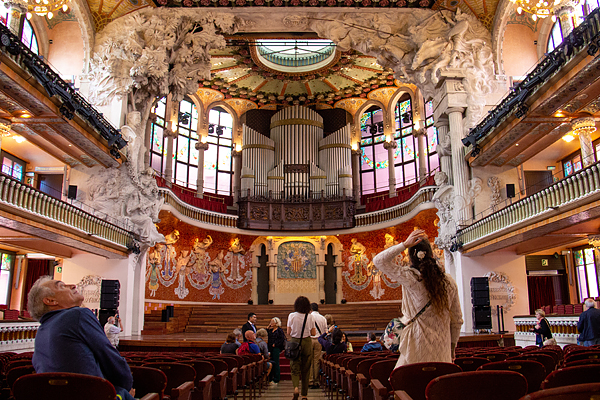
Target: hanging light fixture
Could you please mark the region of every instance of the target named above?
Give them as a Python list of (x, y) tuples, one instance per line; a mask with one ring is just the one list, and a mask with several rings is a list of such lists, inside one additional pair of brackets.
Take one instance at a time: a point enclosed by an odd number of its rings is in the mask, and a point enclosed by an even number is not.
[(34, 13), (35, 14), (41, 16), (45, 16), (49, 19), (53, 18), (56, 12), (61, 11), (65, 13), (69, 13), (69, 8), (68, 4), (69, 0), (24, 0), (27, 7), (26, 19), (30, 19)]
[(595, 120), (593, 116), (589, 114), (585, 114), (583, 117), (576, 118), (571, 121), (571, 131), (562, 137), (563, 141), (570, 142), (580, 135), (583, 134), (590, 134), (596, 131)]
[(555, 10), (568, 4), (575, 6), (579, 4), (580, 0), (511, 0), (512, 3), (515, 4), (517, 13), (520, 15), (524, 12), (530, 14), (534, 22), (539, 18), (544, 18), (551, 17), (554, 22), (556, 19), (555, 14)]

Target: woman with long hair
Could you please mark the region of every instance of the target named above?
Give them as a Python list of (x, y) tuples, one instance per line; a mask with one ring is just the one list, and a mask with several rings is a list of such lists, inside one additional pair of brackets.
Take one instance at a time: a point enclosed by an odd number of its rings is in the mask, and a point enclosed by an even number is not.
[[(374, 257), (373, 264), (390, 278), (402, 284), (402, 316), (401, 321), (405, 326), (400, 336), (399, 345), (400, 356), (396, 366), (428, 361), (452, 362), (463, 321), (456, 283), (450, 275), (445, 273), (435, 257), (424, 230), (415, 229), (404, 242), (390, 247)], [(395, 260), (404, 250), (408, 250), (410, 265), (403, 265)]]
[(299, 382), (302, 381), (302, 385), (301, 392), (303, 400), (307, 400), (309, 382), (310, 370), (313, 355), (312, 348), (312, 342), (311, 335), (316, 336), (315, 322), (311, 314), (312, 311), (309, 299), (304, 296), (300, 296), (295, 300), (294, 307), (294, 312), (289, 314), (287, 322), (287, 333), (290, 337), (292, 342), (300, 343), (301, 349), (299, 357), (295, 360), (290, 360), (290, 366), (294, 391), (294, 400), (298, 400), (299, 390)]

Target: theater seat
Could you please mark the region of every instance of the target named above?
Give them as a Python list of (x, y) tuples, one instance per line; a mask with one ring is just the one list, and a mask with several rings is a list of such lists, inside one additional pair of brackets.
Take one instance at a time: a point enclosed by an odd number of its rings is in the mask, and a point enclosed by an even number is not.
[[(457, 364), (438, 362), (425, 362), (406, 365), (394, 369), (391, 374), (389, 379), (394, 391), (403, 391), (407, 394), (414, 400), (425, 400), (425, 390), (429, 383), (434, 379), (440, 376), (461, 372), (461, 368)], [(483, 359), (487, 362), (489, 360)]]
[(112, 384), (108, 381), (104, 379), (92, 376), (72, 373), (42, 373), (23, 376), (16, 380), (13, 386), (13, 395), (16, 400), (37, 400), (41, 399), (48, 400), (82, 399), (91, 400), (114, 400), (116, 397), (116, 392)]
[(164, 392), (167, 386), (167, 376), (160, 369), (137, 366), (130, 366), (131, 371), (133, 378), (133, 388), (135, 388), (135, 396), (139, 398), (151, 393), (157, 393), (159, 400), (162, 400), (164, 396)]
[(527, 381), (524, 376), (516, 372), (508, 371), (477, 371), (475, 372), (464, 372), (446, 375), (434, 379), (426, 388), (426, 396), (427, 400), (446, 400), (450, 399), (471, 400), (479, 400), (483, 398), (487, 400), (518, 400), (527, 393)]
[(483, 365), (477, 370), (495, 370), (500, 371), (500, 370), (517, 372), (521, 374), (527, 379), (528, 385), (528, 393), (529, 393), (539, 390), (542, 382), (546, 376), (546, 371), (544, 365), (539, 362), (532, 360), (507, 360), (498, 362), (488, 363)]
[(195, 371), (193, 367), (187, 364), (171, 363), (149, 363), (142, 365), (145, 367), (156, 368), (161, 370), (167, 376), (167, 386), (165, 390), (165, 397), (168, 396), (169, 400), (189, 400), (194, 387)]
[(571, 385), (600, 382), (600, 364), (591, 364), (589, 365), (566, 367), (555, 371), (546, 377), (546, 379), (542, 384), (542, 389), (547, 389)]
[(542, 390), (530, 394), (522, 398), (521, 400), (589, 400), (599, 398), (600, 394), (600, 383), (590, 383), (586, 384), (581, 384)]

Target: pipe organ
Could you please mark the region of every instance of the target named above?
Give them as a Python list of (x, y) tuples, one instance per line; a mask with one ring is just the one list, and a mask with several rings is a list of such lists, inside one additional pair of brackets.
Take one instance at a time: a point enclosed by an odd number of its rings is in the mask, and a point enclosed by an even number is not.
[(270, 139), (247, 126), (243, 126), (243, 164), (241, 180), (242, 196), (270, 197), (298, 201), (352, 195), (351, 146), (350, 126), (347, 125), (323, 139), (323, 119), (319, 114), (308, 108), (300, 106), (294, 106), (283, 109), (271, 118)]

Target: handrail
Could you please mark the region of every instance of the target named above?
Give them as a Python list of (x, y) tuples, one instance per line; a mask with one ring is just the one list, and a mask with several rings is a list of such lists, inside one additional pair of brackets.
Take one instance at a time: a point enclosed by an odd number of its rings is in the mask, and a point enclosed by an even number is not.
[(559, 207), (588, 196), (600, 192), (600, 163), (595, 163), (553, 184), (542, 190), (490, 215), (467, 227), (459, 230), (457, 239), (464, 245), (473, 242), (513, 225), (552, 211)]
[(355, 215), (356, 227), (372, 225), (400, 218), (408, 214), (421, 204), (432, 201), (434, 194), (438, 187), (434, 186), (426, 186), (419, 189), (415, 195), (405, 202), (389, 208), (359, 215)]
[(100, 217), (91, 214), (73, 205), (55, 198), (5, 175), (0, 175), (0, 204), (11, 206), (32, 214), (35, 214), (69, 227), (74, 228), (90, 236), (95, 236), (130, 249), (134, 242), (135, 235), (129, 230), (107, 221), (106, 216)]
[(165, 204), (168, 204), (176, 209), (181, 214), (191, 219), (201, 222), (224, 227), (237, 227), (238, 216), (236, 215), (223, 214), (206, 210), (192, 206), (184, 202), (180, 199), (168, 188), (159, 187), (159, 194), (163, 197)]
[(120, 132), (109, 122), (90, 104), (43, 61), (39, 56), (34, 53), (6, 26), (0, 23), (0, 47), (4, 55), (12, 59), (19, 65), (27, 69), (33, 77), (45, 90), (49, 97), (57, 96), (61, 102), (60, 111), (65, 118), (71, 120), (75, 112), (103, 137), (107, 140), (111, 155), (116, 159), (121, 158), (119, 150), (126, 146), (127, 142), (122, 137)]

